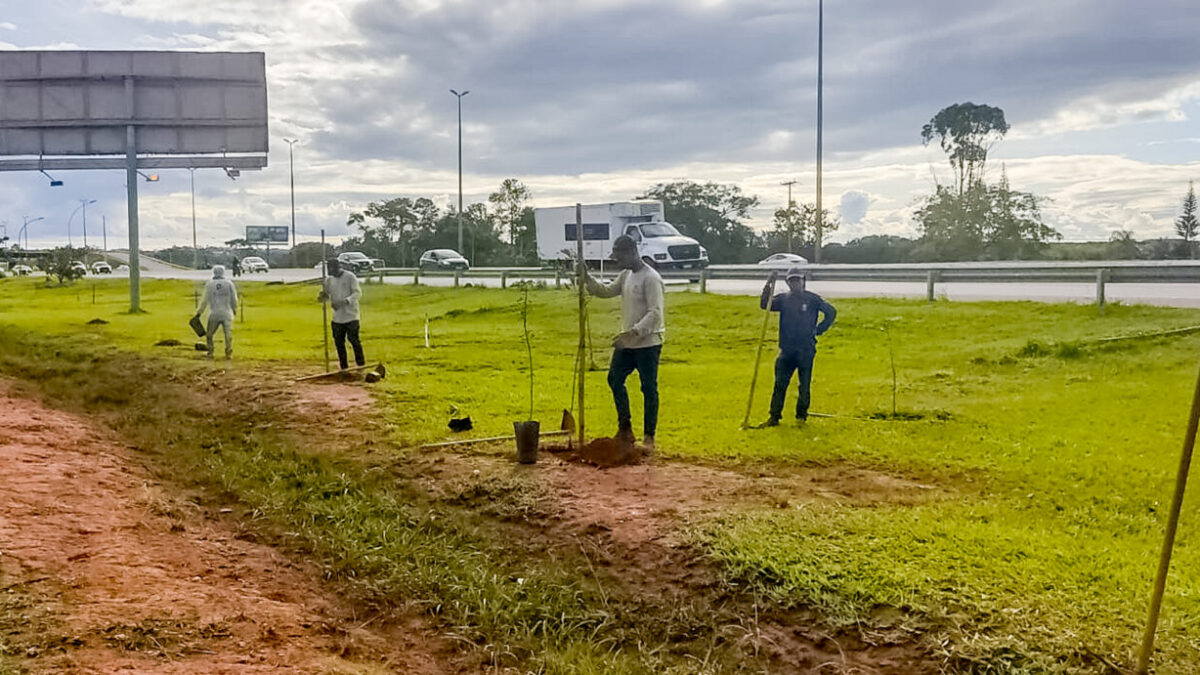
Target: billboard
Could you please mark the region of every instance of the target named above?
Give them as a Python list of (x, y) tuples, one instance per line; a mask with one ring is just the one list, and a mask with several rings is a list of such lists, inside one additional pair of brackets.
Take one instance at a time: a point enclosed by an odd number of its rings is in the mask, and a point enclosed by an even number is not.
[(289, 233), (290, 231), (288, 226), (246, 226), (246, 241), (250, 243), (281, 243), (285, 244), (289, 242)]
[(245, 153), (266, 153), (268, 149), (265, 55), (258, 52), (13, 51), (0, 51), (0, 156), (89, 156), (126, 154), (127, 127), (135, 129), (137, 154), (173, 155)]

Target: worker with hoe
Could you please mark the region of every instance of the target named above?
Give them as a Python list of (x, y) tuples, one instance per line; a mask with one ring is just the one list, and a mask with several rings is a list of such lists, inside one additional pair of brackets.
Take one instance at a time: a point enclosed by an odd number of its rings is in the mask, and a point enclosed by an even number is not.
[(225, 268), (220, 264), (212, 266), (212, 278), (206, 283), (204, 295), (195, 315), (197, 319), (201, 316), (205, 309), (209, 309), (206, 331), (207, 358), (212, 359), (214, 355), (214, 339), (217, 328), (223, 328), (225, 345), (225, 359), (232, 359), (232, 344), (231, 335), (233, 319), (236, 313), (238, 300), (235, 286), (232, 281), (225, 279)]
[(657, 271), (641, 259), (634, 240), (624, 234), (613, 242), (612, 256), (621, 271), (611, 283), (605, 284), (596, 280), (582, 268), (589, 294), (599, 297), (621, 296), (622, 329), (613, 339), (613, 351), (608, 376), (618, 417), (617, 440), (632, 445), (635, 439), (632, 428), (630, 402), (625, 382), (631, 372), (638, 371), (644, 402), (643, 444), (649, 452), (654, 450), (659, 402), (657, 387), (658, 370), (665, 330), (663, 281)]
[[(777, 426), (781, 418), (786, 392), (793, 373), (798, 371), (798, 391), (795, 413), (798, 422), (803, 423), (807, 420), (810, 401), (811, 380), (818, 337), (827, 331), (833, 324), (836, 316), (836, 309), (818, 295), (805, 289), (806, 273), (794, 266), (786, 273), (787, 292), (772, 296), (777, 276), (773, 271), (760, 296), (760, 307), (780, 314), (779, 327), (779, 343), (780, 351), (775, 364), (775, 379), (769, 418), (764, 426)], [(818, 324), (818, 314), (824, 316)]]
[(348, 368), (348, 359), (346, 344), (348, 339), (354, 352), (356, 366), (364, 366), (366, 362), (359, 334), (359, 302), (361, 291), (358, 279), (354, 273), (343, 269), (337, 258), (331, 258), (326, 261), (328, 273), (318, 298), (322, 302), (328, 300), (333, 309), (331, 327), (340, 367), (343, 371)]

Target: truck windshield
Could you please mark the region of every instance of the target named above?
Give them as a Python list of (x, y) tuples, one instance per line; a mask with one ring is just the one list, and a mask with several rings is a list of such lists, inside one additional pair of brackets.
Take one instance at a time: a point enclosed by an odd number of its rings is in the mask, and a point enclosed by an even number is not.
[(641, 225), (642, 232), (645, 237), (650, 238), (676, 236), (680, 236), (678, 231), (670, 224), (665, 222), (654, 222)]

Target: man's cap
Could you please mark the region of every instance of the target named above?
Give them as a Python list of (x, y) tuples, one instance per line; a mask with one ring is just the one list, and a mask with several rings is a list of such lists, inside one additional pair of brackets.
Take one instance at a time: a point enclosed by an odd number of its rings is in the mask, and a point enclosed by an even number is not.
[(807, 277), (806, 273), (802, 269), (798, 267), (791, 267), (786, 274), (785, 279), (794, 279), (792, 278), (806, 279)]
[(212, 266), (212, 270), (213, 278), (224, 278), (225, 269), (223, 265), (217, 264)]
[(637, 247), (636, 242), (630, 237), (626, 235), (620, 235), (613, 243), (613, 250), (615, 251), (619, 249), (627, 249), (636, 251)]

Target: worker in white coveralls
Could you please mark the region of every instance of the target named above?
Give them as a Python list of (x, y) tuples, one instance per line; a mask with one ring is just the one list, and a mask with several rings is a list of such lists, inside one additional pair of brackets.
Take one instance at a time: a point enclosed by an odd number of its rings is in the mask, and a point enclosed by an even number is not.
[(614, 347), (608, 375), (608, 383), (612, 391), (618, 419), (617, 439), (632, 443), (634, 438), (631, 421), (630, 402), (625, 382), (630, 372), (638, 371), (644, 402), (644, 445), (649, 450), (654, 450), (659, 403), (657, 384), (659, 365), (665, 331), (664, 290), (663, 280), (656, 270), (641, 259), (635, 241), (623, 234), (613, 242), (612, 256), (622, 270), (611, 284), (603, 284), (586, 273), (586, 285), (590, 294), (599, 297), (621, 297), (622, 328), (612, 341)]
[(225, 278), (225, 268), (221, 265), (214, 265), (212, 269), (212, 278), (206, 283), (204, 295), (195, 315), (198, 319), (207, 307), (209, 313), (206, 329), (207, 358), (212, 359), (214, 355), (214, 337), (219, 326), (224, 329), (225, 358), (230, 359), (232, 355), (232, 324), (237, 308), (238, 298), (234, 283)]
[(365, 358), (359, 335), (359, 300), (362, 294), (359, 282), (355, 274), (342, 268), (340, 262), (334, 257), (326, 261), (328, 274), (325, 279), (323, 288), (318, 297), (319, 302), (328, 300), (333, 309), (331, 327), (341, 370), (348, 369), (348, 356), (345, 343), (349, 341), (354, 353), (356, 366), (365, 366)]

